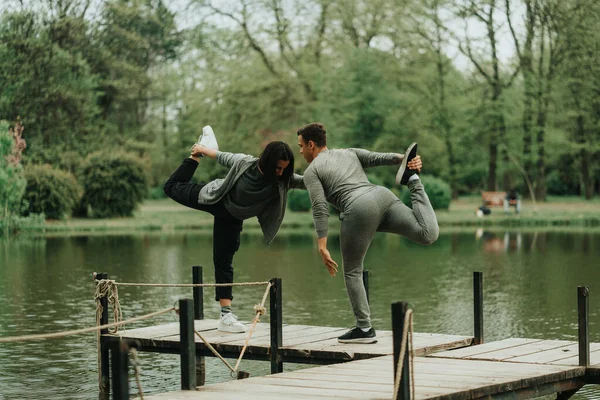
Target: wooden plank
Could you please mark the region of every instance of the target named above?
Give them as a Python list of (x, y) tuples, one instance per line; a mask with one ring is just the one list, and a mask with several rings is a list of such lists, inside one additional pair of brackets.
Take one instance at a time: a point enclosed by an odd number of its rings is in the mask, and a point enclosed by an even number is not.
[[(469, 359), (480, 359), (496, 361), (500, 361), (511, 360), (516, 357), (524, 356), (551, 350), (563, 348), (573, 343), (569, 341), (549, 340), (543, 340), (518, 346), (514, 346), (468, 357)], [(467, 357), (463, 357), (464, 360)]]
[[(384, 336), (378, 334), (378, 342), (374, 344), (344, 344), (336, 342), (338, 337), (314, 343), (306, 343), (295, 346), (287, 345), (283, 347), (313, 351), (324, 351), (346, 353), (352, 358), (361, 358), (372, 357), (376, 355), (386, 355), (391, 354), (392, 348), (392, 338), (390, 333)], [(450, 348), (459, 348), (471, 345), (473, 339), (470, 337), (452, 336), (450, 335), (446, 340), (442, 337), (424, 338), (418, 341), (414, 340), (415, 355), (420, 356), (433, 353)]]
[[(179, 322), (174, 322), (161, 325), (131, 329), (122, 329), (116, 334), (105, 335), (107, 336), (137, 339), (159, 339), (171, 336), (179, 333)], [(196, 330), (200, 332), (215, 330), (216, 332), (218, 321), (214, 320), (196, 320), (194, 325)]]
[[(566, 358), (553, 361), (551, 364), (570, 365), (579, 365), (579, 354)], [(590, 351), (590, 363), (593, 364), (600, 362), (600, 350), (596, 349), (595, 351)], [(590, 343), (590, 348), (592, 349), (595, 347), (594, 344)]]
[[(293, 387), (285, 386), (276, 386), (269, 384), (264, 384), (254, 383), (253, 380), (258, 378), (252, 378), (244, 380), (244, 386), (235, 388), (238, 400), (243, 392), (243, 399), (258, 399), (264, 396), (274, 394), (278, 395), (280, 400), (283, 397), (287, 398), (290, 396), (303, 396), (304, 399), (319, 398), (369, 399), (384, 398), (391, 398), (392, 394), (391, 385), (389, 392), (379, 392), (375, 393), (367, 391), (363, 391), (348, 389), (336, 389), (318, 388), (294, 386)], [(204, 393), (208, 392), (212, 395), (211, 399), (220, 398), (223, 393), (230, 393), (233, 388), (228, 388), (223, 386), (211, 385), (202, 388), (199, 392)], [(249, 397), (253, 395), (260, 395), (261, 397)]]
[[(541, 363), (548, 363), (570, 365), (578, 365), (578, 345), (575, 341), (568, 345), (538, 353), (531, 354), (510, 359), (511, 362), (534, 363), (540, 364)], [(590, 347), (592, 351), (592, 357), (598, 358), (600, 355), (600, 344), (596, 343), (592, 343)]]
[[(381, 355), (391, 354), (392, 350), (391, 331), (378, 331), (378, 337), (379, 343), (373, 345), (347, 344), (339, 344), (336, 339), (348, 328), (312, 326), (308, 325), (283, 325), (284, 349), (283, 356), (289, 360), (321, 360), (321, 362), (336, 361), (345, 361), (368, 358)], [(179, 328), (177, 323), (168, 323), (157, 326), (132, 329), (111, 336), (115, 338), (137, 339), (142, 342), (144, 350), (173, 351), (179, 348)], [(231, 353), (239, 352), (244, 345), (247, 337), (246, 333), (237, 334), (220, 332), (216, 330), (218, 320), (205, 319), (195, 321), (195, 327), (215, 348)], [(452, 335), (421, 333), (416, 333), (414, 337), (415, 349), (417, 355), (427, 354), (442, 349), (461, 347), (471, 345), (472, 337)], [(268, 323), (258, 323), (249, 344), (250, 354), (267, 354), (270, 344), (270, 329)], [(200, 343), (202, 339), (195, 337), (196, 343)]]
[(513, 338), (507, 339), (469, 347), (437, 353), (433, 357), (458, 358), (467, 358), (482, 355), (503, 349), (514, 347), (522, 346), (542, 341), (541, 339), (534, 339)]
[[(244, 399), (268, 399), (277, 398), (300, 399), (321, 398), (374, 399), (391, 398), (393, 389), (392, 368), (392, 356), (386, 356), (371, 359), (316, 368), (312, 368), (274, 375), (227, 382), (203, 387), (192, 397), (181, 397), (180, 392), (161, 395), (147, 396), (148, 399), (204, 399), (213, 398), (226, 399), (240, 398), (242, 393)], [(455, 400), (500, 395), (504, 393), (541, 393), (550, 389), (577, 386), (585, 372), (585, 368), (470, 360), (460, 360), (443, 358), (417, 357), (415, 361), (415, 383), (416, 399), (436, 399)], [(472, 375), (472, 371), (478, 372), (480, 376)]]

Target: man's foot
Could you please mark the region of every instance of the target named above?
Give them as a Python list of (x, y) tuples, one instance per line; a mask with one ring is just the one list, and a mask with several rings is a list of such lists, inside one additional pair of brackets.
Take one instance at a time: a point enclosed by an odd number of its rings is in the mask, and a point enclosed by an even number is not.
[(371, 344), (377, 342), (375, 330), (371, 327), (367, 332), (363, 332), (361, 328), (355, 327), (346, 332), (343, 336), (338, 337), (338, 343), (354, 343)]
[(417, 172), (416, 170), (412, 170), (407, 167), (407, 163), (413, 159), (417, 154), (417, 143), (413, 142), (407, 149), (404, 155), (404, 157), (400, 166), (395, 180), (396, 184), (401, 185), (399, 184), (406, 185), (408, 182), (409, 178)]
[(238, 317), (231, 312), (229, 313), (222, 313), (218, 325), (218, 331), (224, 332), (237, 333), (242, 333), (246, 332), (246, 328), (242, 323), (238, 321)]
[(211, 127), (212, 126), (206, 125), (202, 130), (203, 134), (201, 134), (196, 144), (206, 147), (210, 149), (218, 150), (219, 148), (214, 132)]

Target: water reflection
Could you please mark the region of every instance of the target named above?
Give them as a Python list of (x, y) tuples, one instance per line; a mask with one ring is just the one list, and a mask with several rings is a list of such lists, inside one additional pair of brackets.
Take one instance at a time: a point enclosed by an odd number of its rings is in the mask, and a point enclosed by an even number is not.
[(503, 234), (494, 232), (486, 231), (480, 228), (476, 230), (475, 238), (483, 243), (482, 249), (486, 252), (490, 252), (492, 253), (497, 252), (520, 251), (522, 244), (522, 233), (520, 232), (512, 233), (506, 230)]
[[(485, 334), (488, 341), (512, 337), (524, 337), (574, 340), (577, 332), (576, 287), (585, 284), (591, 288), (591, 340), (600, 342), (597, 314), (600, 309), (600, 269), (597, 265), (600, 251), (600, 234), (581, 232), (484, 231), (443, 233), (433, 246), (421, 246), (394, 235), (378, 234), (365, 259), (365, 266), (371, 270), (370, 287), (373, 323), (379, 329), (390, 329), (390, 302), (407, 299), (414, 306), (416, 330), (423, 332), (472, 334), (472, 271), (484, 271), (485, 299)], [(80, 328), (94, 325), (93, 285), (89, 277), (91, 272), (105, 272), (120, 282), (191, 283), (191, 265), (204, 265), (205, 281), (213, 281), (212, 260), (212, 236), (204, 233), (184, 233), (49, 238), (6, 241), (0, 243), (0, 336), (9, 336)], [(265, 246), (261, 235), (244, 232), (243, 243), (235, 261), (236, 281), (256, 281), (279, 277), (283, 279), (284, 323), (349, 326), (354, 322), (340, 273), (335, 279), (328, 275), (317, 252), (312, 234), (283, 234), (269, 247)], [(51, 341), (0, 345), (0, 399), (89, 399), (96, 394), (95, 338), (92, 334)], [(191, 289), (122, 287), (119, 292), (125, 319), (169, 307), (180, 297), (191, 297)], [(174, 355), (142, 354), (142, 385), (148, 394), (177, 389), (179, 385), (179, 361)], [(249, 320), (264, 288), (241, 287), (234, 290), (235, 312)], [(228, 370), (210, 357), (207, 361), (208, 383), (230, 380)], [(269, 363), (243, 361), (243, 368), (255, 375), (268, 373)], [(206, 316), (213, 319), (218, 313), (212, 291), (205, 292)], [(331, 238), (333, 259), (342, 260), (337, 239)], [(164, 315), (150, 323), (176, 322), (176, 315)], [(297, 366), (287, 365), (286, 370)]]

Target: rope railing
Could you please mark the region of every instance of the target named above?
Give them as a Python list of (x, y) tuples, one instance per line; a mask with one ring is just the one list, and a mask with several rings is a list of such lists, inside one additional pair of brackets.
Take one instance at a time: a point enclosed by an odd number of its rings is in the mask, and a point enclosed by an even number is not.
[[(124, 323), (117, 323), (123, 319), (118, 293), (118, 286), (135, 287), (214, 287), (239, 286), (254, 286), (267, 285), (260, 304), (254, 305), (255, 315), (252, 321), (247, 338), (238, 358), (234, 368), (218, 352), (198, 331), (194, 329), (195, 334), (201, 339), (209, 350), (224, 363), (224, 364), (231, 372), (233, 378), (239, 371), (239, 366), (261, 315), (266, 314), (265, 303), (272, 285), (270, 281), (245, 282), (237, 283), (198, 283), (194, 284), (160, 283), (142, 283), (120, 282), (110, 279), (97, 279), (97, 275), (95, 272), (91, 275), (96, 283), (95, 299), (97, 304), (96, 313), (97, 324), (99, 325), (101, 320), (104, 309), (101, 303), (101, 298), (106, 298), (109, 306), (112, 307), (114, 323), (109, 325), (116, 328), (108, 333), (114, 334), (118, 333), (118, 326), (124, 325)], [(101, 368), (100, 331), (98, 331), (98, 360), (99, 382), (102, 389)]]
[(413, 325), (413, 320), (412, 309), (407, 309), (405, 316), (401, 341), (401, 345), (396, 372), (394, 387), (394, 400), (398, 400), (399, 389), (403, 370), (404, 360), (407, 351), (409, 352), (410, 364), (410, 381), (411, 399), (415, 399), (414, 365), (414, 355), (413, 338), (414, 334)]
[[(147, 314), (129, 319), (123, 321), (117, 286), (168, 287), (213, 287), (236, 286), (252, 286), (267, 285), (261, 303), (254, 306), (255, 313), (250, 330), (235, 366), (231, 366), (198, 331), (194, 331), (214, 354), (231, 370), (232, 376), (237, 372), (242, 359), (257, 324), (260, 320), (260, 316), (266, 314), (266, 310), (264, 306), (272, 284), (270, 281), (234, 283), (196, 284), (171, 284), (137, 283), (118, 282), (108, 279), (96, 279), (97, 274), (93, 272), (93, 277), (96, 284), (96, 288), (94, 297), (96, 304), (96, 326), (72, 330), (41, 334), (36, 334), (5, 337), (0, 337), (0, 343), (6, 343), (61, 338), (80, 334), (97, 332), (98, 362), (99, 381), (101, 388), (103, 387), (101, 376), (102, 365), (101, 356), (101, 331), (106, 329), (110, 334), (118, 334), (118, 328), (125, 325), (156, 317), (172, 311), (178, 312), (177, 308), (172, 307)], [(106, 298), (113, 312), (113, 323), (101, 324), (102, 316), (104, 309), (101, 302), (101, 298)], [(139, 363), (136, 350), (132, 348), (133, 363), (136, 381), (141, 399), (143, 394), (140, 382), (140, 374)]]
[(165, 309), (123, 321), (115, 322), (107, 324), (91, 327), (74, 330), (55, 332), (54, 333), (25, 335), (8, 337), (0, 337), (0, 343), (19, 342), (37, 340), (53, 339), (58, 338), (99, 331), (104, 329), (108, 329), (127, 324), (151, 318), (175, 310), (172, 306), (171, 308)]

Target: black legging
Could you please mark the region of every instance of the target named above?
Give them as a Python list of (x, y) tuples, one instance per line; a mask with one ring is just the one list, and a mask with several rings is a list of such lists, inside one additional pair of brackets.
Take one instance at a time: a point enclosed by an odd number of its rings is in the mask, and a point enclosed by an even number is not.
[[(188, 207), (207, 212), (214, 216), (213, 235), (213, 259), (216, 283), (232, 283), (234, 274), (232, 260), (240, 245), (240, 235), (243, 225), (243, 221), (232, 216), (226, 209), (221, 201), (211, 205), (203, 205), (198, 203), (199, 190), (205, 185), (189, 183), (198, 166), (198, 162), (190, 158), (186, 158), (164, 185), (164, 191), (167, 196), (179, 203)], [(217, 287), (215, 299), (233, 299), (231, 286), (226, 287)]]

